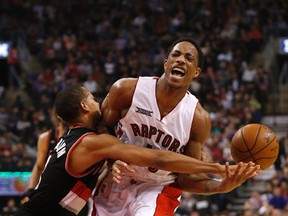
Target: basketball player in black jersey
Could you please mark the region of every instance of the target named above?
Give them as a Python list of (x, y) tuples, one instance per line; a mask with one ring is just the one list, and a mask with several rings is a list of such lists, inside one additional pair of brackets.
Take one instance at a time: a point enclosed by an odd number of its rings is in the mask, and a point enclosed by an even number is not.
[(85, 205), (90, 196), (94, 188), (103, 165), (106, 159), (120, 160), (140, 166), (149, 166), (164, 170), (180, 173), (212, 173), (229, 175), (229, 171), (240, 172), (240, 169), (245, 169), (250, 176), (255, 176), (260, 168), (253, 163), (243, 163), (239, 166), (229, 166), (229, 162), (224, 165), (216, 163), (208, 163), (169, 151), (161, 150), (154, 150), (125, 144), (115, 137), (108, 134), (96, 134), (96, 128), (101, 115), (99, 104), (88, 90), (81, 86), (73, 86), (62, 90), (56, 95), (55, 106), (57, 114), (68, 126), (68, 129), (60, 139), (48, 159), (40, 180), (29, 201), (20, 206), (16, 216), (64, 216), (77, 215)]

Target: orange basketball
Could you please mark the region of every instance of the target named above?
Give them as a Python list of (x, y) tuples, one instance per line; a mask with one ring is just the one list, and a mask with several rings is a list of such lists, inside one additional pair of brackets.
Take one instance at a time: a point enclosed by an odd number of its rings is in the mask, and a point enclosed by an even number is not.
[(234, 135), (231, 141), (231, 154), (233, 159), (236, 163), (253, 161), (254, 163), (259, 164), (262, 169), (266, 169), (270, 167), (275, 162), (279, 152), (279, 144), (275, 134), (270, 128), (261, 124), (249, 124), (240, 128)]

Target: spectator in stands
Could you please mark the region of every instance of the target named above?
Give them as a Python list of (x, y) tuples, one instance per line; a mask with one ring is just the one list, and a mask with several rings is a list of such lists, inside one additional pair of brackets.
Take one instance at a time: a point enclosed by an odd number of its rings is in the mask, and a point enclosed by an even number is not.
[(16, 42), (13, 42), (9, 51), (8, 58), (7, 63), (8, 61), (9, 67), (9, 87), (16, 86), (20, 87), (21, 83), (21, 68), (19, 58), (19, 50), (18, 50)]
[(279, 185), (275, 185), (273, 189), (273, 193), (269, 200), (269, 205), (271, 205), (274, 209), (278, 209), (282, 211), (287, 210), (288, 208), (288, 201), (286, 197), (282, 194), (281, 193), (281, 187)]
[(17, 210), (16, 202), (14, 198), (9, 198), (6, 204), (7, 205), (3, 207), (1, 212), (0, 213), (1, 216), (14, 216)]
[(279, 140), (280, 149), (279, 150), (279, 155), (276, 162), (276, 167), (278, 171), (281, 171), (281, 167), (282, 169), (287, 166), (288, 162), (287, 158), (288, 152), (288, 128), (287, 126), (285, 135), (282, 136)]
[(244, 207), (247, 211), (248, 209), (252, 215), (256, 215), (258, 214), (263, 215), (263, 214), (268, 212), (269, 211), (268, 200), (266, 196), (262, 196), (259, 191), (255, 190), (254, 189), (251, 193), (251, 197), (245, 202)]

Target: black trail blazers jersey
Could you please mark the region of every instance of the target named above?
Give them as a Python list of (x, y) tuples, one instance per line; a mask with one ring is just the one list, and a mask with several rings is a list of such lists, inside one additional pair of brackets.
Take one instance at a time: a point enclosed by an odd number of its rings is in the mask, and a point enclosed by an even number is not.
[(85, 205), (91, 195), (92, 191), (95, 187), (101, 169), (104, 163), (104, 160), (99, 162), (80, 175), (72, 172), (68, 167), (67, 162), (71, 153), (84, 137), (90, 134), (95, 133), (92, 130), (84, 128), (76, 128), (72, 129), (68, 129), (61, 139), (58, 142), (48, 159), (43, 173), (42, 173), (40, 181), (35, 190), (31, 196), (30, 201), (26, 203), (22, 206), (18, 215), (55, 216), (77, 215)]

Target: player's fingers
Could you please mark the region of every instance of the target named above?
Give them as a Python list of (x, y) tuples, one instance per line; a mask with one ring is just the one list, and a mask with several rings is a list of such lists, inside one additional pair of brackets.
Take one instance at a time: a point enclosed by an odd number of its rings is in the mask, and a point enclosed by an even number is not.
[(234, 174), (238, 175), (243, 169), (246, 165), (242, 162), (239, 162), (237, 167), (234, 173)]
[(258, 170), (259, 172), (260, 166), (258, 165), (254, 166), (250, 166), (250, 169), (247, 169), (246, 172), (245, 172), (240, 176), (242, 176), (242, 180), (243, 182), (247, 180), (249, 178), (254, 177), (258, 175)]
[(120, 174), (123, 172), (121, 171), (127, 171), (131, 173), (134, 173), (135, 171), (131, 166), (124, 162), (119, 160), (117, 160), (117, 162), (116, 160), (112, 166), (112, 169), (115, 173)]
[(249, 171), (253, 168), (254, 164), (253, 162), (248, 162), (247, 164), (246, 162), (244, 169), (243, 167), (241, 171), (244, 173), (248, 172)]
[(261, 165), (256, 165), (256, 167), (255, 165), (251, 171), (250, 170), (251, 176), (252, 177), (259, 175), (258, 174), (262, 172), (262, 170), (260, 166)]
[(122, 172), (116, 168), (116, 165), (111, 171), (113, 181), (119, 183), (120, 181)]
[(126, 169), (127, 163), (126, 163), (122, 161), (118, 160), (114, 162), (112, 166), (113, 171), (117, 172), (117, 173), (121, 172), (121, 171)]
[(240, 169), (240, 173), (245, 173), (250, 170), (254, 167), (256, 166), (254, 162), (251, 161), (247, 163), (240, 162), (242, 163), (242, 167)]
[(260, 165), (255, 164), (254, 162), (250, 161), (245, 169), (245, 172), (254, 173), (254, 172), (259, 174), (262, 170), (260, 166)]
[(114, 176), (112, 177), (114, 178), (112, 178), (114, 182), (116, 182), (118, 185), (120, 182), (120, 180)]
[(125, 167), (126, 171), (127, 171), (131, 173), (137, 172), (129, 165), (127, 163)]
[(121, 174), (121, 169), (118, 168), (120, 167), (116, 164), (113, 164), (112, 167), (111, 172), (113, 176), (117, 174)]
[(226, 162), (225, 165), (226, 172), (226, 176), (229, 177), (230, 175), (230, 169), (229, 162)]
[(113, 166), (116, 166), (120, 168), (127, 166), (127, 163), (124, 162), (120, 160), (118, 160), (114, 162)]

